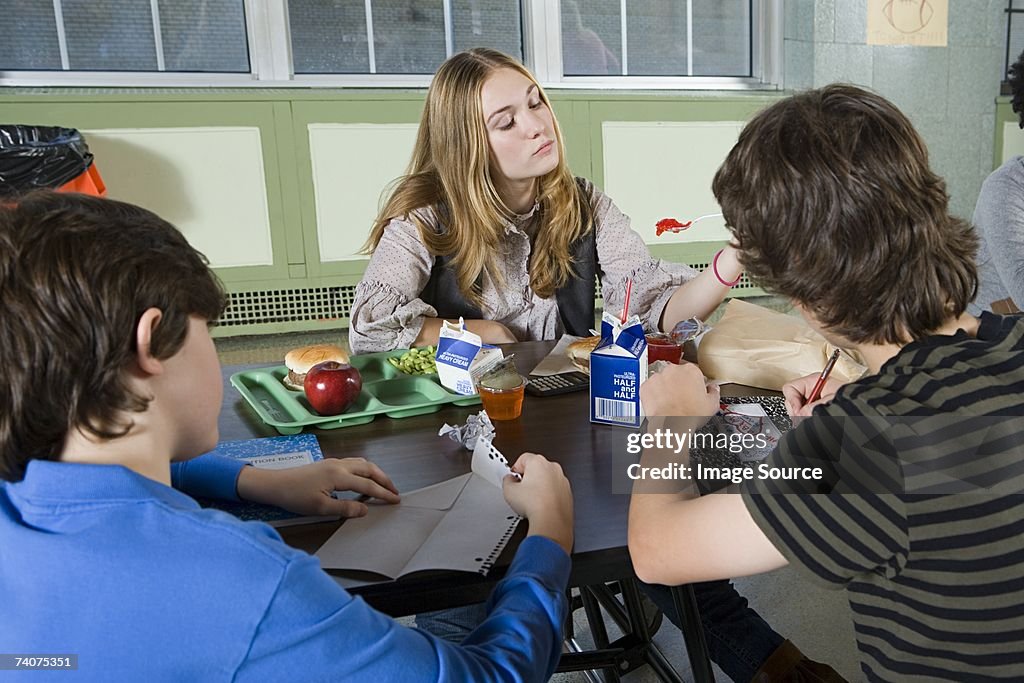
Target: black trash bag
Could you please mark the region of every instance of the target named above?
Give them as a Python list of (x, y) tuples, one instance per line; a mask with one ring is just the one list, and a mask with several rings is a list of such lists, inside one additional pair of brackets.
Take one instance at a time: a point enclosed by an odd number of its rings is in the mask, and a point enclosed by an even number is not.
[(85, 172), (92, 163), (93, 158), (82, 136), (77, 130), (68, 128), (21, 125), (0, 125), (0, 197), (18, 194), (37, 188), (58, 188)]

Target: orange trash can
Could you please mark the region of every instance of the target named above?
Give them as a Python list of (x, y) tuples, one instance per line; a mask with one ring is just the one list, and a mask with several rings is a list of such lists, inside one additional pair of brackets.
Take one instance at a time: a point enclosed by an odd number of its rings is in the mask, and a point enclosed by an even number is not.
[(96, 163), (92, 163), (85, 172), (58, 188), (58, 192), (74, 192), (98, 196), (104, 196), (106, 192), (106, 188), (104, 183), (95, 164)]

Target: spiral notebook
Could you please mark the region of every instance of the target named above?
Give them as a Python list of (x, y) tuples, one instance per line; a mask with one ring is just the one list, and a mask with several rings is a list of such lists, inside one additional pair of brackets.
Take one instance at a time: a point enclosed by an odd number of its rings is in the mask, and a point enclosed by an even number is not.
[(472, 472), (418, 490), (402, 493), (402, 501), (399, 505), (372, 504), (366, 517), (347, 520), (316, 553), (324, 569), (372, 572), (393, 579), (422, 570), (449, 570), (473, 572), (486, 575), (512, 536), (520, 519), (505, 501), (500, 487), (503, 478), (510, 473), (506, 459), (491, 443), (481, 441), (473, 453)]

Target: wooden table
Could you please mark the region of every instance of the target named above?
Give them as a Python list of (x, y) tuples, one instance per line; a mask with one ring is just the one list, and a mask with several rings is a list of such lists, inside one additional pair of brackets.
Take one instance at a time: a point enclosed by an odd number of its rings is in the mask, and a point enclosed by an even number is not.
[[(523, 451), (534, 451), (560, 463), (573, 486), (575, 509), (575, 538), (570, 585), (596, 588), (584, 591), (583, 599), (599, 650), (598, 655), (564, 655), (560, 670), (605, 667), (626, 671), (643, 662), (650, 663), (665, 681), (679, 678), (652, 644), (640, 606), (627, 545), (628, 494), (612, 494), (612, 458), (613, 438), (622, 444), (621, 428), (590, 424), (587, 391), (549, 397), (526, 396), (520, 419), (496, 423), (495, 446), (512, 461)], [(469, 472), (471, 453), (437, 432), (443, 423), (460, 424), (481, 408), (448, 406), (433, 414), (397, 419), (381, 416), (366, 425), (315, 431), (326, 457), (363, 457), (378, 464), (393, 479), (400, 491), (412, 490)], [(394, 581), (369, 581), (336, 577), (341, 583), (379, 610), (395, 617), (483, 601), (506, 570), (526, 528), (523, 523), (487, 577), (457, 572), (420, 573)], [(225, 390), (220, 422), (221, 441), (276, 435), (255, 413), (229, 382), (230, 374), (257, 366), (223, 367)], [(692, 592), (687, 588), (677, 593), (686, 643), (697, 681), (714, 681)], [(337, 522), (281, 529), (287, 543), (313, 553), (337, 527)], [(506, 346), (505, 354), (514, 353), (518, 370), (526, 376), (554, 346), (554, 342), (525, 342)], [(599, 601), (629, 634), (625, 639), (608, 644), (594, 601)], [(610, 593), (604, 586), (610, 582), (621, 582), (623, 599), (619, 613), (608, 601)]]

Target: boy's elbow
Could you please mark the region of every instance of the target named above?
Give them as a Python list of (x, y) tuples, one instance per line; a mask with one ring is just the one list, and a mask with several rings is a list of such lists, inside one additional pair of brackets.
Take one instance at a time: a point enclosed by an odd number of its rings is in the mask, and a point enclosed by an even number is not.
[(653, 584), (662, 585), (667, 583), (661, 577), (660, 573), (654, 570), (653, 565), (638, 561), (634, 555), (633, 560), (633, 566), (636, 577), (642, 582), (648, 584)]
[(663, 564), (658, 554), (658, 543), (653, 529), (648, 530), (639, 525), (631, 523), (629, 527), (628, 538), (628, 546), (634, 571), (638, 579), (645, 583), (652, 584), (661, 584), (665, 583)]

